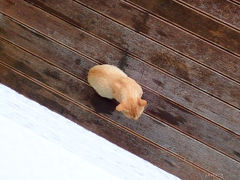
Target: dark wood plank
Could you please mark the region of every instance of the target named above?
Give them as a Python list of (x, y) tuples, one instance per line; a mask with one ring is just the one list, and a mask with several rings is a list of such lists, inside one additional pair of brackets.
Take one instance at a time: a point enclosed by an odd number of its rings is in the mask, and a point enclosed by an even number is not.
[[(116, 122), (130, 130), (160, 146), (176, 154), (192, 164), (202, 168), (210, 172), (219, 177), (230, 179), (233, 179), (240, 176), (240, 163), (228, 157), (185, 135), (163, 123), (144, 114), (140, 117), (139, 121), (133, 121), (126, 118), (120, 113), (115, 110), (116, 102), (99, 97), (94, 90), (85, 83), (74, 77), (41, 60), (22, 50), (9, 44), (3, 42), (1, 46), (4, 50), (4, 54), (0, 57), (0, 61), (3, 62), (29, 76), (41, 82), (67, 96), (78, 103), (85, 105), (93, 111), (94, 110), (103, 116), (104, 118), (111, 119)], [(202, 156), (203, 153), (206, 156)]]
[[(221, 50), (210, 44), (205, 42), (198, 38), (157, 18), (147, 13), (135, 8), (129, 4), (125, 2), (118, 0), (105, 0), (103, 4), (103, 2), (99, 3), (99, 0), (83, 0), (79, 1), (78, 2), (88, 6), (93, 9), (138, 32), (145, 35), (166, 46), (194, 60), (220, 72), (240, 82), (240, 59), (226, 52)], [(54, 9), (59, 9), (56, 7), (65, 8), (68, 1), (62, 1), (58, 3), (58, 7), (54, 6)], [(51, 3), (54, 4), (54, 2), (52, 1), (47, 4)], [(74, 3), (71, 3), (74, 9)]]
[[(205, 67), (162, 46), (128, 29), (109, 19), (98, 14), (79, 4), (68, 1), (54, 0), (56, 1), (47, 0), (43, 3), (39, 1), (31, 1), (31, 3), (37, 5), (46, 10), (51, 11), (55, 15), (59, 16), (63, 19), (67, 20), (71, 19), (77, 26), (102, 38), (126, 51), (143, 60), (149, 63), (156, 65), (156, 67), (160, 68), (174, 75), (175, 77), (180, 78), (208, 93), (236, 107), (240, 108), (240, 84), (232, 81)], [(98, 28), (100, 24), (102, 28)]]
[[(239, 137), (236, 136), (210, 122), (176, 105), (170, 101), (144, 88), (144, 98), (149, 101), (147, 108), (145, 112), (150, 115), (155, 117), (164, 122), (176, 128), (202, 142), (218, 150), (239, 161), (240, 161), (240, 157), (237, 148), (240, 144)], [(35, 33), (11, 20), (5, 16), (1, 17), (4, 19), (3, 24), (9, 28), (5, 29), (5, 33), (0, 35), (9, 40), (13, 43), (19, 46), (23, 46), (27, 50), (44, 59), (50, 63), (72, 73), (72, 74), (86, 82), (87, 73), (90, 67), (96, 65), (96, 62), (92, 62), (88, 59), (60, 45), (55, 43), (41, 35)], [(0, 44), (2, 48), (0, 51), (0, 57), (4, 57), (9, 54), (14, 54), (14, 52), (7, 53), (9, 48), (4, 48), (4, 44)], [(2, 26), (0, 24), (0, 29), (3, 30)], [(99, 108), (96, 110), (105, 110)]]
[(155, 14), (175, 24), (179, 25), (179, 26), (192, 32), (224, 48), (225, 49), (237, 54), (240, 55), (240, 33), (230, 28), (213, 20), (194, 11), (172, 0), (153, 0), (149, 1), (141, 0), (128, 0), (128, 1), (146, 9)]
[(0, 64), (0, 70), (1, 74), (0, 78), (0, 82), (10, 87), (20, 93), (36, 101), (54, 111), (68, 118), (87, 129), (101, 136), (123, 148), (149, 161), (155, 165), (160, 167), (165, 170), (174, 174), (183, 179), (190, 180), (193, 178), (197, 180), (203, 180), (208, 179), (210, 180), (218, 178), (204, 172), (180, 159), (169, 152), (161, 148), (155, 146), (125, 130), (114, 123), (105, 119), (86, 109), (77, 104), (70, 102), (66, 99), (53, 92), (49, 91), (35, 83), (34, 83), (5, 67)]
[[(238, 4), (239, 4), (240, 5), (240, 0), (226, 0), (231, 2), (233, 3)], [(239, 3), (238, 3), (238, 2), (239, 2)]]
[(233, 26), (238, 29), (240, 29), (240, 7), (230, 1), (222, 0), (213, 0), (209, 1), (199, 0), (176, 0), (182, 2), (183, 2), (199, 10), (224, 22)]
[(227, 0), (229, 1), (236, 4), (236, 5), (240, 5), (240, 0)]
[[(146, 85), (170, 99), (171, 99), (180, 104), (222, 126), (233, 131), (237, 134), (240, 134), (240, 130), (239, 121), (240, 111), (225, 104), (199, 91), (194, 88), (171, 77), (162, 72), (155, 69), (148, 65), (141, 62), (136, 59), (129, 56), (125, 52), (119, 51), (108, 45), (107, 44), (92, 37), (65, 22), (58, 19), (24, 2), (18, 1), (13, 5), (7, 1), (1, 1), (2, 5), (0, 11), (6, 13), (46, 35), (62, 44), (64, 43), (69, 47), (74, 50), (85, 54), (100, 61), (102, 63), (114, 64), (119, 66), (129, 75), (141, 83)], [(40, 19), (45, 19), (45, 21), (40, 21)], [(19, 8), (23, 11), (18, 11)]]

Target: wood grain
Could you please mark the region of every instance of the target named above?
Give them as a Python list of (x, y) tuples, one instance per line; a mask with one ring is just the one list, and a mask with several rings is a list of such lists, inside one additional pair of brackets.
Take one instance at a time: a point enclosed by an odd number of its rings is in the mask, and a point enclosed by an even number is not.
[[(20, 49), (3, 42), (1, 45), (4, 49), (5, 54), (0, 57), (1, 61), (29, 76), (41, 82), (74, 100), (78, 103), (82, 104), (87, 107), (108, 119), (111, 119), (118, 123), (122, 126), (127, 128), (143, 137), (150, 140), (154, 143), (174, 153), (199, 167), (207, 170), (219, 177), (228, 178), (232, 179), (240, 176), (240, 164), (203, 144), (190, 138), (176, 130), (146, 115), (142, 115), (138, 121), (131, 121), (115, 110), (116, 102), (104, 99), (98, 96), (93, 89), (86, 84), (54, 67), (25, 52)], [(200, 156), (205, 153), (205, 156)], [(215, 162), (218, 162), (217, 166)]]
[[(230, 104), (240, 108), (240, 83), (236, 83), (203, 66), (168, 49), (128, 29), (109, 19), (98, 14), (79, 4), (68, 1), (55, 1), (47, 0), (43, 3), (36, 1), (31, 1), (31, 3), (39, 6), (44, 9), (51, 11), (55, 15), (59, 16), (67, 21), (70, 19), (79, 27), (111, 43), (125, 51), (132, 54), (138, 58), (155, 65), (156, 67), (164, 70), (178, 78), (182, 79), (194, 86)], [(102, 28), (98, 28), (100, 24)], [(55, 6), (57, 2), (58, 6)]]
[[(189, 85), (177, 80), (169, 75), (150, 66), (128, 55), (126, 52), (118, 50), (82, 31), (75, 27), (71, 26), (67, 23), (40, 10), (26, 3), (18, 1), (13, 4), (8, 3), (12, 1), (3, 1), (0, 10), (0, 11), (6, 13), (12, 17), (17, 19), (29, 26), (62, 44), (80, 53), (87, 55), (87, 56), (97, 60), (102, 63), (106, 63), (116, 65), (120, 67), (128, 74), (139, 82), (162, 94), (164, 96), (178, 103), (216, 123), (240, 135), (240, 120), (239, 122), (240, 111), (196, 89)], [(39, 19), (47, 19), (44, 21), (39, 21)], [(22, 11), (17, 11), (17, 9), (22, 9)]]
[(160, 0), (162, 1), (156, 0), (147, 1), (141, 0), (129, 0), (129, 2), (133, 3), (148, 10), (153, 13), (173, 23), (178, 25), (183, 28), (196, 34), (222, 47), (226, 50), (228, 50), (236, 54), (240, 55), (240, 33), (228, 27), (198, 13), (172, 0)]
[[(70, 102), (69, 103), (69, 99), (64, 98), (57, 94), (46, 89), (14, 72), (0, 64), (0, 70), (1, 74), (0, 78), (0, 82), (8, 86), (31, 99), (36, 101), (54, 111), (68, 118), (87, 129), (99, 135), (131, 152), (156, 165), (163, 169), (175, 174), (179, 177), (187, 180), (193, 177), (197, 180), (214, 179), (219, 179), (194, 167), (161, 148), (155, 146), (136, 136), (124, 129), (120, 127), (116, 124), (106, 120), (85, 108), (80, 105)], [(187, 169), (189, 171), (184, 171)]]
[[(240, 144), (239, 137), (236, 136), (208, 121), (192, 113), (170, 101), (144, 88), (144, 98), (149, 101), (148, 106), (145, 112), (172, 126), (208, 145), (223, 152), (229, 156), (239, 161), (240, 161), (240, 156), (237, 155), (237, 148)], [(19, 46), (24, 47), (28, 51), (43, 59), (49, 63), (54, 65), (67, 72), (71, 72), (76, 77), (81, 79), (86, 82), (87, 73), (90, 68), (97, 64), (89, 59), (69, 49), (54, 42), (39, 34), (37, 34), (25, 27), (13, 21), (5, 16), (3, 15), (4, 23), (0, 23), (0, 30), (3, 30), (1, 24), (5, 24), (9, 29), (4, 29), (5, 33), (0, 35), (4, 38)], [(4, 47), (8, 44), (4, 40), (0, 41), (1, 48), (0, 53), (0, 57), (4, 57), (15, 53), (8, 50), (13, 48)], [(103, 107), (95, 107), (100, 111), (104, 111), (104, 104)], [(53, 73), (47, 73), (56, 78), (57, 75)]]
[(195, 8), (200, 11), (205, 13), (222, 21), (234, 27), (239, 30), (240, 30), (240, 7), (230, 1), (222, 0), (214, 0), (210, 1), (198, 0), (178, 0), (179, 2), (183, 2)]

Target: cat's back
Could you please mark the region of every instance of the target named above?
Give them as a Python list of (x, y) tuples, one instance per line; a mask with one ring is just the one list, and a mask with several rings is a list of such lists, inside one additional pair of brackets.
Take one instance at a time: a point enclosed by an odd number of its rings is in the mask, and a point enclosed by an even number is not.
[(89, 74), (94, 75), (101, 76), (99, 77), (103, 76), (107, 76), (111, 77), (115, 76), (119, 75), (117, 76), (122, 76), (126, 77), (127, 76), (122, 70), (115, 66), (107, 64), (103, 64), (105, 65), (97, 65), (91, 68), (89, 72)]
[(88, 77), (88, 81), (91, 86), (102, 96), (108, 98), (112, 98), (112, 86), (116, 79), (118, 79), (122, 77), (127, 77), (127, 75), (122, 71), (118, 68), (112, 65), (109, 65), (106, 64), (102, 65), (97, 65), (93, 67), (89, 70)]

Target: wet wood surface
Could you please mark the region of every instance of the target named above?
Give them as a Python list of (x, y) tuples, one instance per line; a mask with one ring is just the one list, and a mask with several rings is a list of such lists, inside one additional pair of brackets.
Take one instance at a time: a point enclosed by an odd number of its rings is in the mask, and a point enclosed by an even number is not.
[[(36, 1), (0, 0), (0, 82), (33, 99), (124, 148), (183, 179), (240, 179), (240, 80), (240, 57), (227, 46), (223, 48), (221, 42), (211, 42), (195, 35), (189, 27), (187, 31), (178, 27), (170, 18), (165, 21), (150, 13), (153, 9), (143, 1), (130, 2), (114, 0), (99, 1), (95, 0), (67, 1), (54, 0)], [(144, 113), (138, 121), (129, 120), (114, 110), (117, 102), (99, 97), (87, 83), (87, 73), (90, 67), (104, 63), (115, 64), (136, 80), (143, 86), (144, 97), (149, 103)], [(171, 6), (177, 3), (185, 8), (186, 13), (196, 13), (206, 21), (206, 17), (201, 14), (203, 10), (197, 12), (197, 5), (183, 6), (188, 1), (180, 2), (171, 1)], [(223, 24), (224, 19), (218, 22), (216, 18), (211, 26), (216, 28), (214, 23), (231, 31), (234, 23)], [(221, 31), (226, 37), (231, 39), (227, 31)], [(179, 39), (181, 34), (186, 37), (184, 42)], [(165, 33), (160, 33), (156, 29), (161, 29)], [(210, 14), (213, 17), (215, 13), (205, 12)], [(196, 6), (194, 12), (191, 6)], [(231, 48), (235, 48), (233, 43)], [(148, 2), (154, 4), (154, 1)]]

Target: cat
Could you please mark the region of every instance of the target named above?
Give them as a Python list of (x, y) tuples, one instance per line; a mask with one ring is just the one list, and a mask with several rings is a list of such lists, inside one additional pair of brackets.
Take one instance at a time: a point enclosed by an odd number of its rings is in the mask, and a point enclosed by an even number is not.
[(143, 92), (141, 86), (134, 80), (129, 77), (121, 70), (117, 67), (112, 65), (105, 64), (103, 65), (97, 65), (91, 68), (88, 73), (88, 80), (89, 84), (93, 87), (100, 96), (111, 99), (116, 99), (120, 104), (116, 108), (117, 111), (121, 112), (128, 118), (136, 120), (140, 117), (144, 110), (144, 108), (147, 104), (146, 100), (141, 99)]

